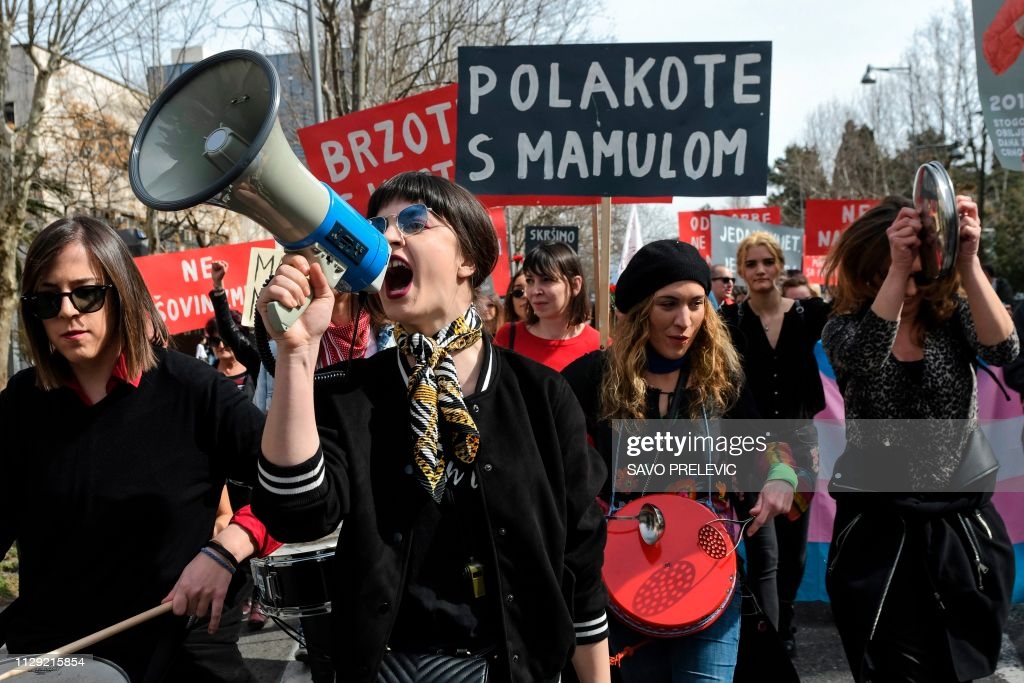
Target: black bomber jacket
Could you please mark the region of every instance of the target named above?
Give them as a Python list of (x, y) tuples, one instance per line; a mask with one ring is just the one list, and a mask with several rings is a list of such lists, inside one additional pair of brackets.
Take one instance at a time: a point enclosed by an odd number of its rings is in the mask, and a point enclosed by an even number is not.
[[(607, 473), (599, 455), (587, 445), (584, 415), (568, 385), (557, 373), (517, 354), (491, 346), (481, 376), (481, 390), (465, 399), (482, 439), (473, 468), (481, 489), (498, 580), (504, 641), (496, 660), (495, 679), (529, 682), (556, 680), (577, 645), (607, 638), (606, 593), (601, 578), (606, 522), (595, 500)], [(437, 506), (410, 474), (413, 450), (408, 417), (409, 405), (397, 348), (351, 362), (344, 378), (315, 384), (315, 404), (323, 451), (304, 463), (290, 468), (276, 467), (261, 456), (260, 485), (254, 490), (253, 509), (274, 537), (287, 542), (309, 541), (328, 534), (344, 520), (330, 579), (332, 605), (332, 654), (340, 680), (373, 682), (397, 615), (410, 570), (424, 556), (440, 514)]]

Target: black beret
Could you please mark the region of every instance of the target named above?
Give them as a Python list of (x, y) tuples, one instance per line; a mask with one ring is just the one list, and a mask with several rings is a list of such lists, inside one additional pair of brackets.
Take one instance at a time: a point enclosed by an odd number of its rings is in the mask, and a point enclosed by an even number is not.
[(694, 246), (671, 238), (648, 243), (638, 250), (619, 277), (615, 289), (615, 305), (620, 312), (626, 313), (643, 300), (666, 285), (681, 281), (694, 281), (701, 285), (706, 293), (710, 291), (711, 285), (710, 267)]

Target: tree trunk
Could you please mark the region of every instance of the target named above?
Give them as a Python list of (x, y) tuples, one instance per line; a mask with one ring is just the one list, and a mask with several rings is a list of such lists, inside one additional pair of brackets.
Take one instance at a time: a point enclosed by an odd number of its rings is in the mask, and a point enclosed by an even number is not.
[(353, 69), (352, 108), (354, 112), (363, 109), (367, 87), (367, 47), (369, 18), (372, 4), (372, 0), (351, 0), (351, 8), (353, 16)]
[(0, 320), (9, 321), (0, 337), (0, 386), (5, 386), (9, 376), (9, 361), (12, 344), (18, 343), (14, 336), (16, 326), (12, 324), (15, 316), (20, 293), (17, 277), (17, 259), (21, 230), (25, 216), (24, 211), (13, 205), (8, 205), (8, 209), (0, 217)]

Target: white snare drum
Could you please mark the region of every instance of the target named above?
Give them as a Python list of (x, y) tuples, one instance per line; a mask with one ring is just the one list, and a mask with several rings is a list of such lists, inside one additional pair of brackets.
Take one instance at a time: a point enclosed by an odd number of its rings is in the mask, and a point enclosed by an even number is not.
[[(18, 682), (37, 683), (129, 683), (129, 678), (120, 667), (104, 659), (78, 654), (66, 655), (28, 655), (0, 660), (0, 679), (6, 674)], [(23, 677), (13, 672), (24, 672)], [(44, 664), (35, 668), (33, 664)]]
[(296, 617), (326, 614), (332, 610), (328, 584), (339, 534), (337, 530), (330, 535), (311, 542), (284, 545), (265, 558), (253, 558), (250, 563), (257, 598), (266, 614), (277, 617)]

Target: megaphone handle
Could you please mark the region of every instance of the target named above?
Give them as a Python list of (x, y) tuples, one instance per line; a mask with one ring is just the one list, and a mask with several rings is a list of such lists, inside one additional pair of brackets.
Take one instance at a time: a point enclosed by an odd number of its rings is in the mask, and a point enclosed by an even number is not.
[(311, 295), (301, 306), (294, 308), (288, 308), (277, 302), (271, 302), (268, 306), (267, 313), (269, 326), (274, 330), (281, 333), (286, 332), (299, 318), (312, 300)]
[[(296, 322), (312, 301), (311, 294), (301, 306), (289, 309), (278, 302), (272, 302), (268, 304), (268, 324), (274, 330), (281, 333), (285, 332)], [(311, 253), (306, 253), (307, 257), (312, 257), (318, 261), (331, 287), (335, 289), (345, 273), (345, 268), (325, 251), (314, 247)]]

